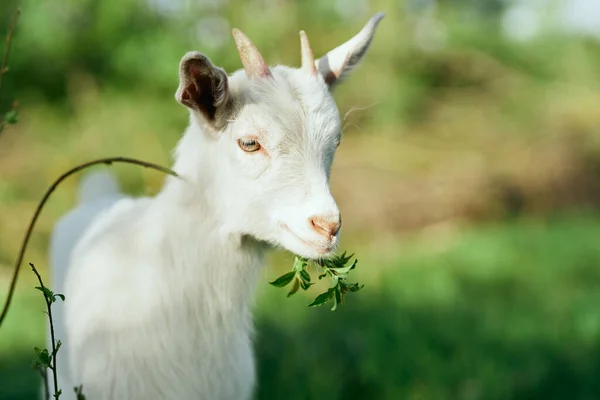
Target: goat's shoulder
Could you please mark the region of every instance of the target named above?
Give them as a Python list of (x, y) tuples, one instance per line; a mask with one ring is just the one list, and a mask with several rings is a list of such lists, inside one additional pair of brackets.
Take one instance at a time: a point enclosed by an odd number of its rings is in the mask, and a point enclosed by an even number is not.
[(81, 243), (92, 244), (99, 241), (112, 239), (115, 240), (120, 240), (129, 234), (143, 223), (152, 200), (148, 198), (137, 198), (125, 197), (116, 201), (108, 208), (97, 214), (81, 239)]
[[(148, 198), (122, 198), (96, 217), (76, 245), (70, 258), (68, 277), (66, 283), (66, 291), (73, 300), (69, 306), (71, 314), (81, 318), (85, 315), (101, 318), (122, 310), (122, 305), (131, 300), (131, 292), (140, 295), (140, 289), (151, 287), (148, 281), (152, 278), (148, 273), (148, 267), (158, 262), (157, 256), (159, 251), (156, 246), (148, 245), (149, 241), (159, 242), (151, 237), (158, 230), (152, 230), (151, 211), (152, 200)], [(104, 293), (112, 293), (109, 298)]]
[(105, 276), (122, 273), (123, 264), (130, 263), (136, 259), (140, 259), (139, 255), (149, 248), (146, 244), (157, 231), (152, 229), (152, 215), (151, 211), (152, 198), (133, 198), (125, 197), (118, 200), (108, 208), (97, 215), (83, 233), (73, 251), (71, 258), (71, 264), (77, 269), (89, 270), (100, 268)]

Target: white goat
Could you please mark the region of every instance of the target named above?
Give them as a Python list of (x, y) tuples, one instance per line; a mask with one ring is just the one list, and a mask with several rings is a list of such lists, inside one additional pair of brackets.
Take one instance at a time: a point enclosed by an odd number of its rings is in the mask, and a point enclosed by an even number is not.
[(153, 198), (130, 199), (120, 193), (113, 177), (107, 173), (91, 174), (82, 183), (80, 205), (56, 223), (50, 246), (54, 288), (66, 295), (66, 303), (55, 306), (57, 337), (64, 340), (57, 362), (64, 399), (74, 398), (72, 388), (81, 385), (88, 400), (217, 399), (251, 399), (255, 384), (251, 308), (254, 289), (259, 280), (264, 252), (271, 246), (280, 246), (294, 253), (311, 258), (325, 257), (337, 248), (341, 218), (329, 187), (330, 167), (341, 136), (340, 116), (330, 91), (364, 57), (383, 14), (379, 13), (354, 37), (315, 62), (306, 34), (301, 31), (302, 69), (283, 66), (268, 67), (258, 50), (240, 30), (232, 30), (244, 68), (229, 76), (199, 52), (186, 53), (180, 64), (180, 83), (175, 98), (190, 110), (190, 124), (176, 149), (174, 169), (182, 178), (168, 177), (162, 191)]

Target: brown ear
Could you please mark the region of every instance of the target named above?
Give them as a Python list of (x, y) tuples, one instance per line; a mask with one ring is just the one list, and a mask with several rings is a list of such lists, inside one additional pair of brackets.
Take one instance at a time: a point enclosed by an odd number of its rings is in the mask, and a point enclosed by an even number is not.
[(230, 95), (228, 85), (228, 77), (224, 70), (213, 65), (207, 57), (198, 52), (188, 52), (182, 59), (180, 63), (180, 80), (178, 89), (175, 96), (178, 102), (199, 113), (203, 116), (206, 121), (214, 125), (219, 125), (223, 119), (222, 117), (227, 110), (230, 100)]

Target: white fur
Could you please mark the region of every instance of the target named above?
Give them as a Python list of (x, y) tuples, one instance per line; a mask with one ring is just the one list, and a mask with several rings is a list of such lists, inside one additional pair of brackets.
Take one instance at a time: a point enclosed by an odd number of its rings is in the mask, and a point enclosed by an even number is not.
[[(230, 95), (235, 101), (235, 113), (223, 128), (213, 129), (199, 112), (190, 112), (190, 124), (176, 149), (174, 170), (183, 178), (169, 177), (160, 193), (152, 198), (131, 199), (119, 194), (114, 181), (107, 174), (91, 175), (82, 186), (81, 204), (56, 224), (51, 243), (54, 288), (66, 295), (66, 302), (56, 306), (57, 337), (64, 342), (58, 357), (63, 400), (74, 399), (72, 387), (82, 385), (88, 400), (131, 399), (251, 399), (255, 383), (251, 311), (253, 294), (260, 277), (264, 251), (274, 244), (309, 258), (323, 257), (335, 250), (340, 236), (323, 237), (308, 220), (317, 215), (334, 222), (340, 214), (329, 188), (329, 172), (341, 133), (338, 109), (323, 78), (284, 66), (275, 66), (270, 79), (249, 80), (242, 69), (228, 78)], [(246, 153), (238, 146), (237, 139), (250, 135), (257, 137), (265, 151)]]

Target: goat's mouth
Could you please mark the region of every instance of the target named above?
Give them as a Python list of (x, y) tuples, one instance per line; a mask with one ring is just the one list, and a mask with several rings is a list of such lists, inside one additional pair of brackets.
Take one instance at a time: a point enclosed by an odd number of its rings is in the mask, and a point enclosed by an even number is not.
[(289, 228), (287, 224), (279, 223), (281, 229), (289, 234), (304, 246), (315, 252), (317, 257), (325, 256), (331, 253), (336, 249), (337, 245), (337, 238), (334, 237), (331, 241), (327, 242), (314, 242), (306, 240), (301, 237)]

